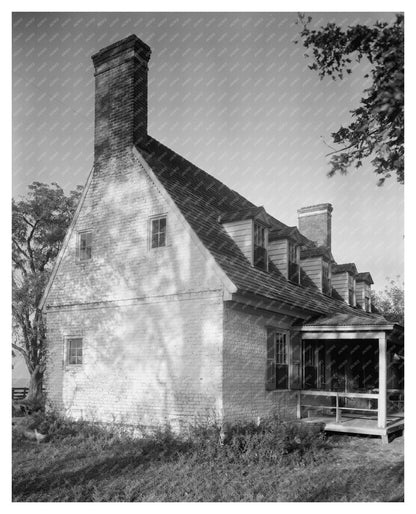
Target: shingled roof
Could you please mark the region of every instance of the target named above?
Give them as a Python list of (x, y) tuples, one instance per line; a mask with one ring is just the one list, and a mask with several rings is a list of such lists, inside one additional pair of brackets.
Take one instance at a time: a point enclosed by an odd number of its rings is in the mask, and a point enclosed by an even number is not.
[(300, 233), (297, 227), (286, 227), (279, 229), (275, 229), (269, 232), (269, 241), (284, 239), (289, 239), (294, 242), (308, 247), (314, 245), (313, 243)]
[[(383, 317), (355, 309), (342, 302), (327, 296), (316, 290), (293, 284), (276, 272), (266, 272), (251, 266), (235, 242), (226, 232), (220, 221), (225, 214), (236, 211), (255, 211), (258, 207), (216, 179), (159, 142), (149, 136), (146, 143), (136, 149), (140, 153), (174, 201), (191, 227), (222, 269), (237, 288), (239, 293), (247, 293), (283, 303), (289, 307), (311, 311), (316, 314), (327, 316), (334, 313), (342, 313), (365, 318), (371, 323), (377, 319), (386, 323)], [(290, 230), (288, 226), (268, 214), (271, 230)]]
[(302, 249), (300, 253), (300, 258), (303, 259), (319, 257), (323, 257), (330, 261), (334, 260), (333, 259), (332, 255), (329, 249), (323, 246), (318, 246), (320, 247)]
[(355, 276), (358, 272), (356, 267), (354, 263), (345, 263), (343, 264), (339, 264), (333, 265), (332, 270), (332, 274), (337, 274), (347, 272)]
[(370, 273), (368, 272), (361, 272), (356, 275), (356, 281), (359, 282), (365, 282), (370, 285), (374, 283)]

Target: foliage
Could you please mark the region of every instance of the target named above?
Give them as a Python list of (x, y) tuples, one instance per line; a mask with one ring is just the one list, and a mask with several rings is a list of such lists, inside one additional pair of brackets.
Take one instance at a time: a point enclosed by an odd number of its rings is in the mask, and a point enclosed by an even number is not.
[[(168, 426), (159, 427), (143, 433), (137, 443), (141, 448), (142, 458), (162, 460), (176, 458), (180, 455), (193, 454), (197, 460), (223, 458), (231, 461), (240, 460), (246, 462), (275, 462), (283, 465), (312, 463), (322, 457), (321, 451), (325, 446), (325, 441), (321, 427), (303, 425), (296, 422), (283, 422), (277, 417), (272, 417), (257, 424), (248, 422), (225, 426), (225, 436), (222, 444), (220, 439), (221, 427), (214, 423), (202, 423), (191, 426), (188, 432), (178, 435)], [(70, 437), (81, 439), (88, 438), (107, 442), (109, 438), (124, 441), (132, 439), (132, 433), (129, 428), (112, 424), (102, 424), (85, 421), (74, 421), (52, 411), (45, 413), (40, 411), (31, 416), (28, 428), (37, 430), (52, 440), (58, 440)]]
[[(395, 280), (391, 279), (382, 292), (378, 292), (372, 291), (372, 305), (376, 308), (377, 312), (381, 314), (389, 321), (400, 324), (404, 326), (404, 283), (396, 282)], [(397, 277), (398, 281), (399, 277)]]
[[(161, 428), (137, 438), (113, 425), (105, 427), (81, 421), (71, 421), (51, 413), (36, 416), (36, 421), (32, 426), (49, 434), (48, 442), (38, 444), (16, 436), (13, 440), (13, 501), (232, 501), (401, 501), (403, 494), (403, 469), (402, 458), (395, 445), (382, 446), (378, 439), (338, 437), (332, 437), (324, 441), (319, 431), (293, 423), (284, 423), (277, 419), (263, 420), (260, 425), (249, 423), (233, 425), (227, 428), (225, 441), (220, 445), (220, 427), (214, 424), (193, 426), (188, 433), (179, 437), (168, 428)], [(299, 447), (304, 448), (304, 457), (299, 461)], [(283, 459), (275, 458), (278, 454), (287, 456)]]
[(12, 201), (12, 252), (13, 274), (12, 281), (13, 349), (20, 352), (25, 359), (31, 378), (29, 393), (29, 401), (40, 395), (42, 379), (44, 371), (45, 349), (45, 329), (41, 313), (38, 306), (49, 278), (53, 263), (59, 251), (80, 197), (83, 187), (79, 186), (67, 196), (56, 183), (50, 185), (34, 182), (29, 188), (28, 194), (22, 199)]
[(351, 74), (353, 69), (353, 58), (357, 63), (366, 58), (371, 65), (371, 72), (364, 77), (370, 79), (370, 85), (363, 92), (359, 107), (351, 111), (352, 121), (348, 127), (341, 126), (337, 132), (331, 134), (334, 143), (342, 146), (330, 153), (330, 177), (339, 172), (345, 174), (351, 166), (361, 167), (363, 159), (373, 156), (372, 164), (375, 172), (380, 176), (378, 185), (384, 184), (385, 179), (395, 174), (398, 182), (404, 184), (404, 16), (397, 13), (394, 23), (376, 22), (373, 27), (362, 25), (351, 26), (344, 30), (333, 22), (317, 30), (310, 28), (311, 17), (300, 15), (298, 21), (303, 27), (300, 33), (305, 48), (311, 49), (314, 61), (308, 68), (318, 71), (320, 77), (330, 76), (334, 79), (343, 79), (344, 73)]

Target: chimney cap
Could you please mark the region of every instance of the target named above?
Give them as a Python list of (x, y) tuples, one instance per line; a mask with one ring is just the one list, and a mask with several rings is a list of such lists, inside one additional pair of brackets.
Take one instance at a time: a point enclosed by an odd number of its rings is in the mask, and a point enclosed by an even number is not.
[(328, 203), (321, 203), (323, 204), (319, 204), (303, 207), (297, 210), (298, 214), (314, 214), (320, 212), (326, 212), (330, 214), (333, 210), (332, 204)]
[(91, 57), (95, 67), (113, 59), (123, 53), (132, 50), (140, 57), (147, 62), (149, 61), (151, 53), (150, 47), (136, 36), (133, 34), (102, 49)]

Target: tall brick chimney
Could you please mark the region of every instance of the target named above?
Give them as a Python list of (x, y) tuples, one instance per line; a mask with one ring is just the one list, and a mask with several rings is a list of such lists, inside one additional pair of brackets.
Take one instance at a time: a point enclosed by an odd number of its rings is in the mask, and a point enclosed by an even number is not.
[(314, 242), (319, 246), (324, 246), (331, 251), (331, 232), (332, 204), (327, 203), (304, 207), (298, 210), (298, 223), (299, 231), (306, 237)]
[(152, 50), (134, 34), (101, 50), (92, 57), (95, 73), (95, 162), (101, 162), (123, 152), (126, 148), (134, 145), (147, 136), (147, 100), (148, 64)]

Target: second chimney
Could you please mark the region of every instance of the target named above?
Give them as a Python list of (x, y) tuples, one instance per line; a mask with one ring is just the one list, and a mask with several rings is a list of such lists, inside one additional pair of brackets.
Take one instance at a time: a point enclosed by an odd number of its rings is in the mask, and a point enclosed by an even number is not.
[(92, 56), (95, 72), (95, 164), (118, 154), (127, 148), (137, 144), (147, 136), (147, 98), (148, 64), (151, 52), (150, 48), (134, 35), (132, 35), (105, 48)]
[(319, 246), (324, 246), (331, 251), (331, 232), (332, 204), (326, 203), (301, 208), (298, 211), (298, 226), (301, 233)]

